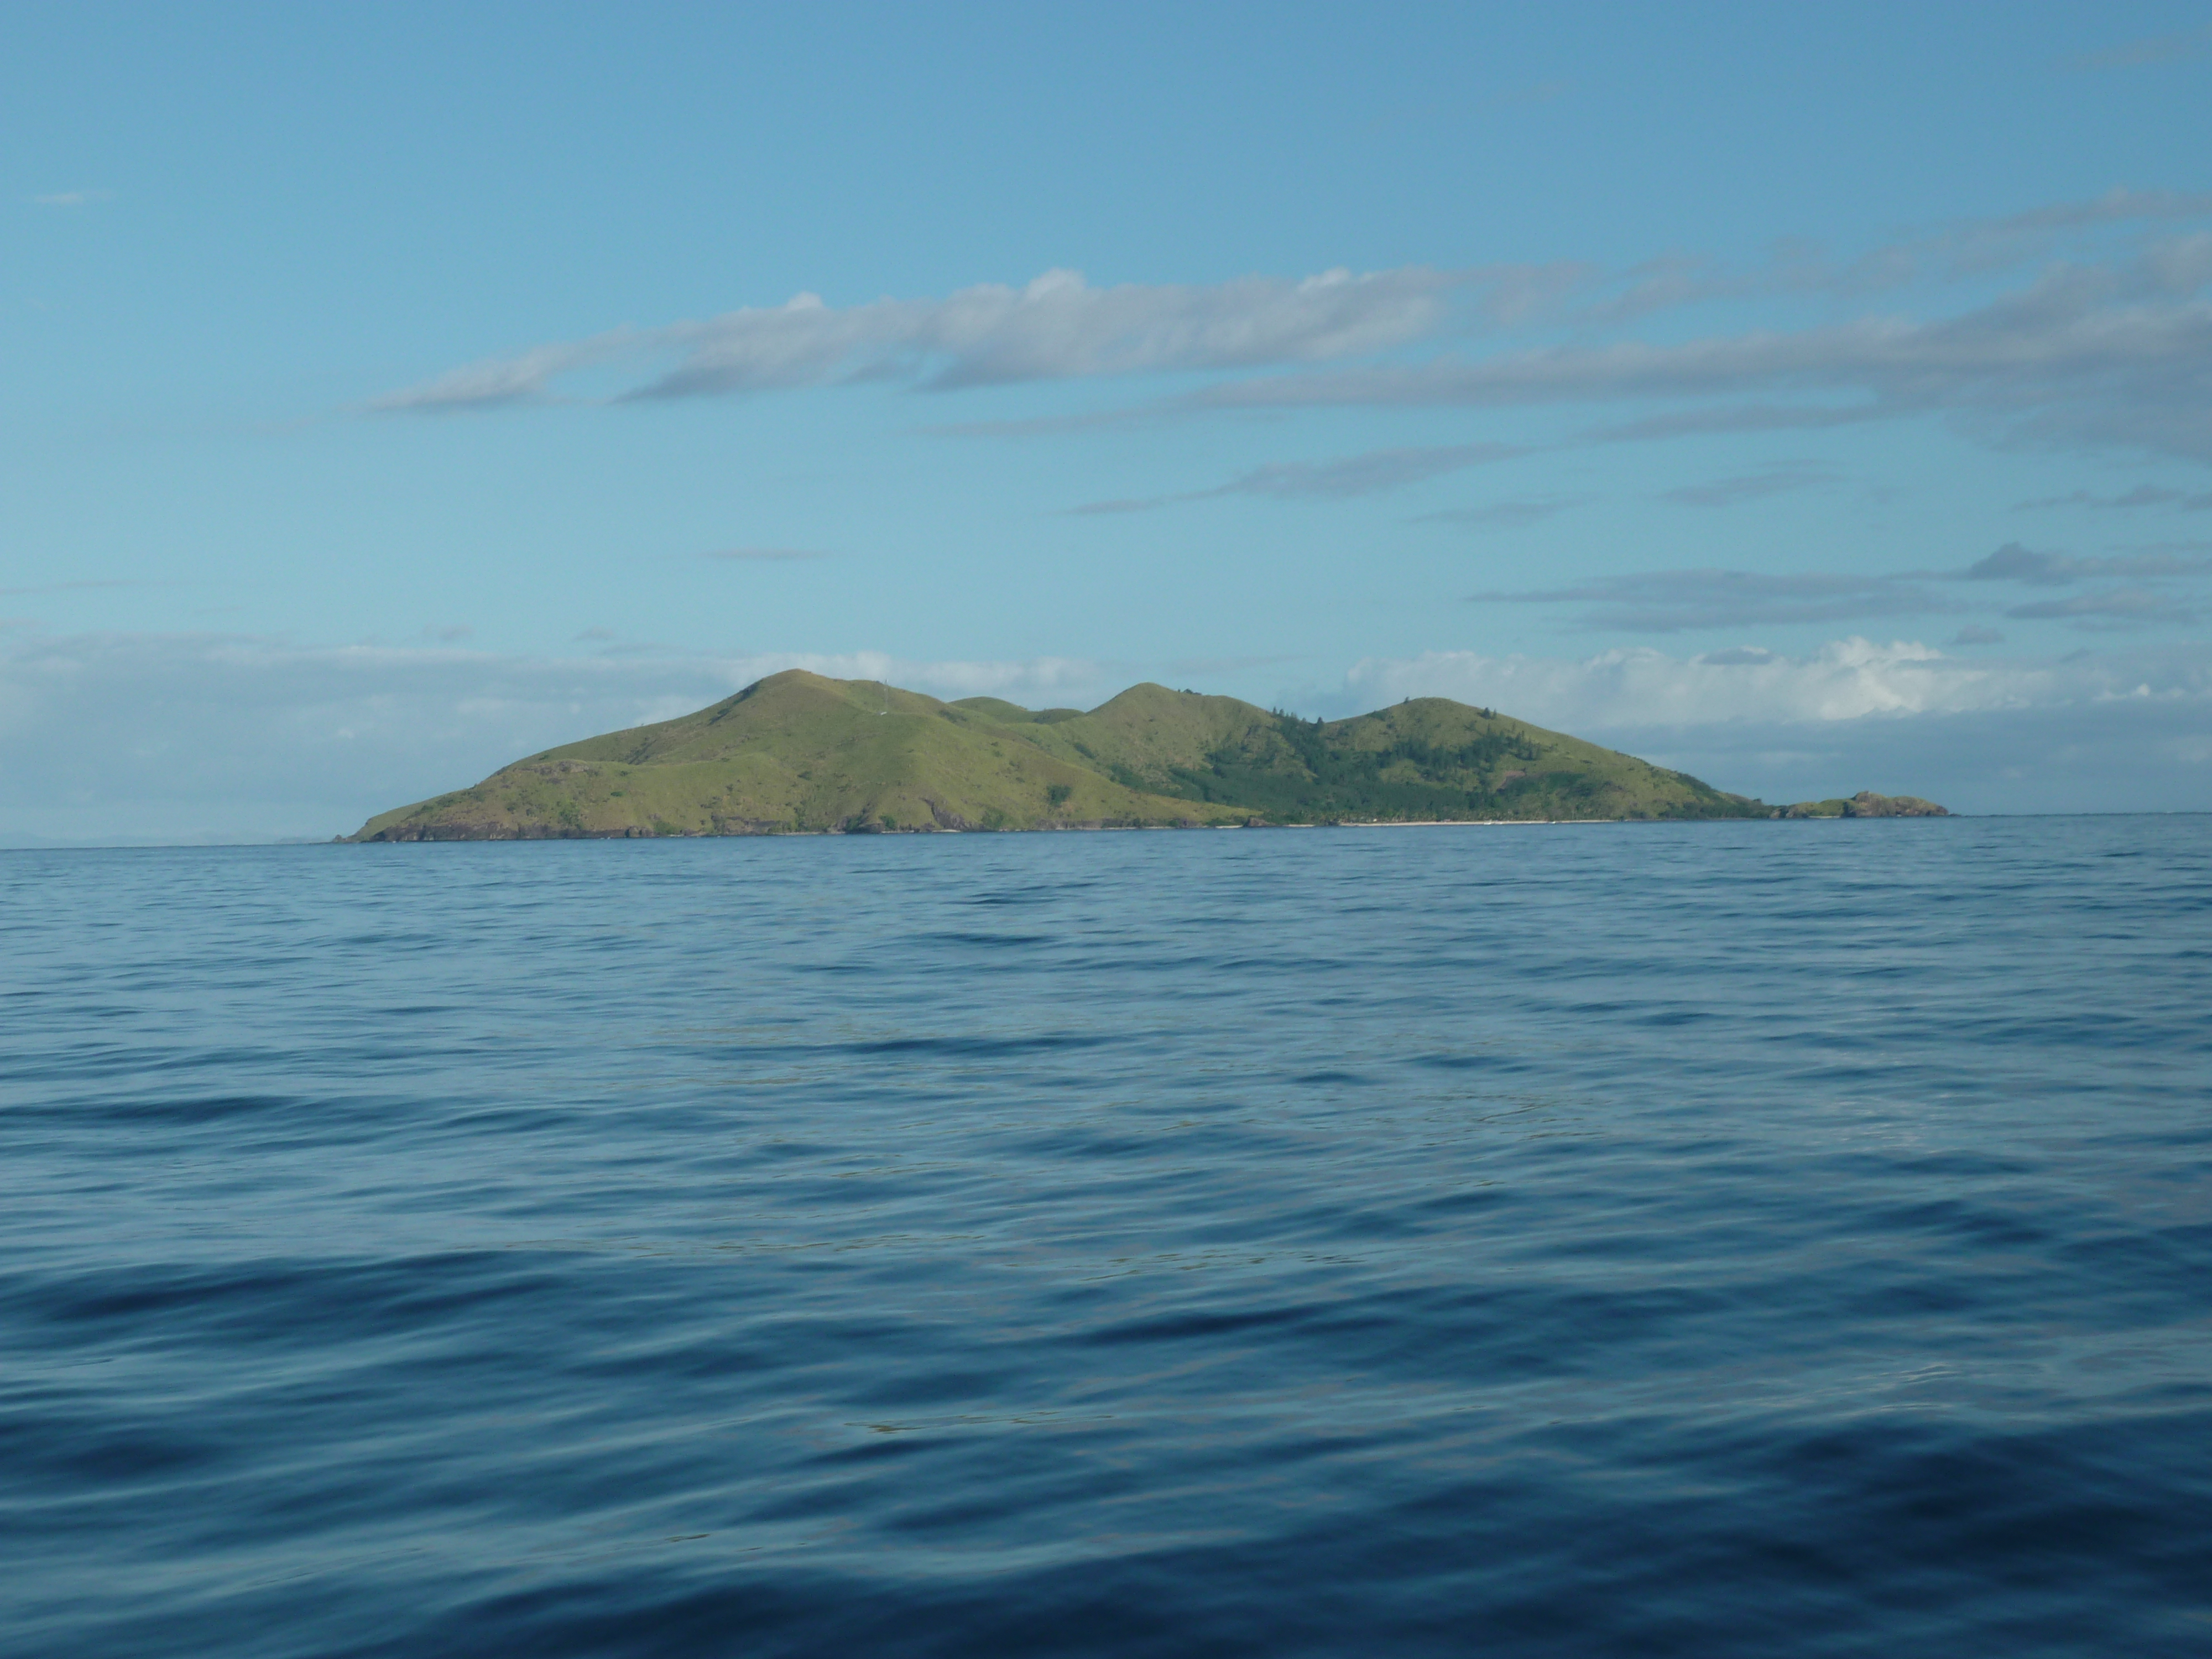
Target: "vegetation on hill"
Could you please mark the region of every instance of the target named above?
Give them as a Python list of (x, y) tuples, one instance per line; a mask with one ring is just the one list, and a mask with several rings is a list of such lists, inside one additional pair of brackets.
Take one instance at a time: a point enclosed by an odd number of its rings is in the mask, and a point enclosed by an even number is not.
[(1212, 821), (1230, 815), (1149, 797), (1026, 743), (994, 716), (873, 682), (837, 681), (796, 670), (770, 677), (693, 715), (562, 746), (510, 764), (477, 786), (372, 818), (357, 840), (479, 839), (1036, 827), (1043, 823), (1140, 824)]
[(1595, 744), (1449, 700), (1426, 697), (1341, 721), (1308, 721), (1238, 702), (1140, 684), (1087, 714), (1059, 719), (1029, 739), (1048, 751), (1097, 768), (1132, 790), (1240, 808), (1277, 823), (1323, 822), (1346, 819), (1715, 817), (1765, 816), (1773, 809)]
[(1310, 722), (1231, 699), (1139, 684), (1097, 708), (1033, 711), (995, 697), (947, 702), (872, 681), (838, 681), (795, 670), (770, 677), (695, 714), (558, 747), (512, 763), (477, 786), (374, 817), (352, 839), (364, 841), (535, 838), (1437, 820), (1770, 817), (1784, 811), (1584, 741), (1443, 699), (1417, 699), (1346, 720)]
[(1854, 797), (1797, 803), (1778, 811), (1778, 816), (1788, 818), (1844, 817), (1938, 817), (1949, 816), (1947, 809), (1921, 798), (1911, 796), (1883, 796), (1873, 792), (1862, 792)]

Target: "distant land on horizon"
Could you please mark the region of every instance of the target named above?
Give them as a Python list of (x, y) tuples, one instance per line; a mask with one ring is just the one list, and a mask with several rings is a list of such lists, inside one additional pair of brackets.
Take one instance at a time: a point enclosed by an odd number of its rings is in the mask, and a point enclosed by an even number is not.
[(1913, 798), (1873, 795), (1777, 807), (1595, 744), (1444, 698), (1418, 698), (1347, 720), (1309, 721), (1230, 698), (1139, 684), (1092, 710), (1026, 708), (991, 696), (946, 702), (875, 681), (836, 680), (797, 670), (772, 675), (693, 714), (560, 746), (511, 763), (476, 786), (374, 816), (348, 841), (393, 842), (1470, 821), (1597, 821), (1945, 815), (1945, 809)]

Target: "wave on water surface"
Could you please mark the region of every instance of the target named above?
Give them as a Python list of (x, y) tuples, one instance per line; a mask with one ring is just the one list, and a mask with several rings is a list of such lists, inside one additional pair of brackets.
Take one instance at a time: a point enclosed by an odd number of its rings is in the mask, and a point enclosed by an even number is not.
[(888, 837), (1, 854), (0, 1655), (2197, 1655), (2212, 1644), (2212, 836), (2185, 817), (1607, 826), (1497, 833)]

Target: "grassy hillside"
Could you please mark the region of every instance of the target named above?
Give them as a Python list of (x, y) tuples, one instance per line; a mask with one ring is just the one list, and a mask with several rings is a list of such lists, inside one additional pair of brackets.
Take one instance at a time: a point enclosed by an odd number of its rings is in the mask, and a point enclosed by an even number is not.
[(1049, 752), (1095, 767), (1129, 788), (1204, 803), (1240, 805), (1278, 822), (1481, 817), (1517, 819), (1764, 817), (1772, 809), (1616, 751), (1446, 699), (1424, 698), (1341, 721), (1309, 722), (1236, 701), (1143, 684), (1088, 714), (1071, 717), (1055, 710), (1050, 724), (1020, 728), (1027, 740)]
[(1421, 699), (1338, 722), (1307, 722), (1231, 699), (1139, 684), (1093, 710), (1030, 710), (994, 697), (945, 702), (872, 682), (838, 681), (797, 671), (772, 676), (690, 716), (568, 744), (513, 763), (475, 787), (373, 817), (353, 839), (379, 841), (979, 829), (1471, 818), (1638, 818), (1771, 817), (1776, 810), (1595, 744), (1443, 699)]
[(1151, 796), (1024, 742), (995, 716), (872, 682), (841, 682), (797, 671), (770, 677), (725, 701), (678, 720), (600, 736), (514, 762), (476, 787), (377, 816), (357, 834), (358, 840), (481, 839), (754, 833), (794, 830), (951, 829), (1200, 823), (1238, 817), (1233, 811)]

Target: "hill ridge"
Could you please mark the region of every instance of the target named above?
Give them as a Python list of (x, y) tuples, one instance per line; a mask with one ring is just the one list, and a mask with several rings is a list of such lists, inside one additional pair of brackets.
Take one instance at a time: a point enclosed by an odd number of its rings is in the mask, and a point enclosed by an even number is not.
[(994, 696), (945, 701), (878, 681), (843, 681), (795, 669), (769, 676), (690, 714), (559, 744), (507, 764), (478, 784), (376, 815), (349, 840), (362, 842), (1360, 823), (1876, 816), (1872, 796), (1783, 808), (1716, 790), (1698, 779), (1503, 714), (1440, 698), (1418, 698), (1343, 720), (1311, 721), (1230, 698), (1139, 682), (1091, 709), (1030, 709)]

